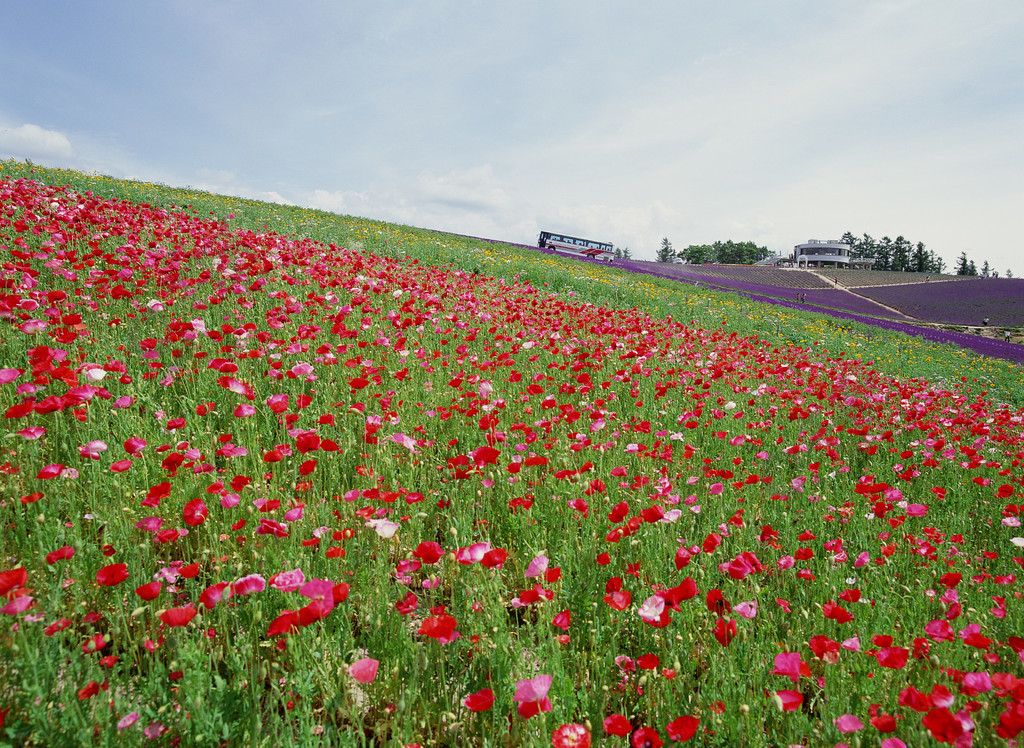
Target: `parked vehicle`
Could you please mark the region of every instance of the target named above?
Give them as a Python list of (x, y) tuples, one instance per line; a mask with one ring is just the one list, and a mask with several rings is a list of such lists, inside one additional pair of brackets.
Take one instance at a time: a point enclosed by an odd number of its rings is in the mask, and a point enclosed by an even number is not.
[(603, 259), (607, 259), (614, 256), (613, 244), (543, 231), (539, 234), (538, 247), (552, 249), (566, 253)]

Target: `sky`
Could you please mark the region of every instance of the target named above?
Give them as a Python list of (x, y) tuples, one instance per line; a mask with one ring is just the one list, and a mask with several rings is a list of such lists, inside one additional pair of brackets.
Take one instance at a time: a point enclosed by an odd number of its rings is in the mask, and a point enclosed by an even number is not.
[(922, 242), (953, 268), (961, 253), (1000, 272), (1024, 277), (1024, 242), (1017, 224), (1024, 212), (1024, 8), (1020, 0), (735, 0), (537, 1), (397, 0), (244, 0), (106, 0), (96, 3), (51, 1), (8, 4), (0, 30), (0, 157), (291, 204), (506, 241), (534, 244), (541, 229), (628, 246), (636, 259), (653, 259), (663, 237), (678, 248), (720, 240), (751, 241), (783, 254), (809, 239), (836, 239), (846, 231)]

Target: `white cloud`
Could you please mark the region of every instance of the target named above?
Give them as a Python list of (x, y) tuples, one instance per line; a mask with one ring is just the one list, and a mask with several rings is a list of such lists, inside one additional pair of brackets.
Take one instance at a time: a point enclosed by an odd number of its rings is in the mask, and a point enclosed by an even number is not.
[(537, 227), (537, 232), (542, 229), (611, 243), (619, 247), (629, 247), (637, 259), (652, 258), (664, 234), (664, 226), (679, 225), (682, 218), (678, 211), (659, 199), (649, 203), (628, 205), (593, 204), (561, 205), (554, 209), (542, 211), (539, 216), (541, 225)]
[(439, 175), (425, 170), (413, 178), (373, 185), (362, 191), (347, 190), (342, 191), (314, 190), (304, 201), (311, 207), (339, 213), (392, 221), (415, 226), (468, 233), (505, 227), (518, 222), (523, 207), (516, 205), (496, 179), (490, 164), (461, 170), (455, 170)]
[[(0, 132), (0, 151), (46, 163), (301, 205), (417, 226), (533, 244), (542, 228), (611, 242), (651, 259), (663, 235), (678, 247), (722, 239), (749, 240), (783, 251), (813, 236), (853, 231), (921, 240), (951, 261), (963, 249), (1000, 267), (1021, 262), (1013, 215), (1021, 197), (1024, 54), (1017, 40), (1024, 25), (1024, 7), (1016, 0), (966, 4), (953, 0), (869, 0), (865, 3), (655, 3), (626, 5), (583, 3), (470, 4), (434, 0), (397, 9), (394, 2), (289, 12), (270, 6), (235, 18), (227, 35), (218, 30), (233, 12), (213, 3), (197, 26), (195, 13), (161, 7), (132, 38), (154, 55), (128, 55), (123, 75), (110, 75), (110, 58), (82, 58), (74, 13), (54, 20), (27, 2), (18, 12), (44, 20), (58, 42), (44, 52), (29, 40), (12, 39), (11, 102), (23, 102), (17, 114), (0, 112), (0, 130), (33, 120), (62, 131), (27, 125)], [(163, 62), (161, 54), (188, 49), (189, 76)], [(301, 40), (307, 53), (276, 62), (271, 50)], [(103, 27), (91, 42), (120, 50), (117, 27)], [(45, 101), (34, 92), (62, 79), (66, 87)], [(246, 82), (258, 81), (261, 97), (247, 96)]]
[(34, 124), (26, 123), (17, 127), (0, 129), (0, 155), (22, 159), (42, 160), (56, 158), (69, 158), (74, 156), (75, 152), (69, 139), (61, 132), (46, 129)]
[(253, 188), (240, 181), (234, 171), (203, 168), (196, 171), (196, 181), (189, 185), (196, 189), (216, 194), (231, 195), (239, 197), (285, 205), (296, 205), (276, 191), (264, 191)]
[(308, 206), (341, 214), (361, 216), (414, 226), (533, 245), (541, 229), (562, 232), (633, 248), (652, 255), (660, 240), (664, 226), (678, 222), (680, 215), (674, 208), (657, 199), (649, 203), (619, 205), (598, 203), (556, 202), (534, 205), (536, 198), (520, 199), (512, 197), (503, 180), (498, 178), (489, 164), (440, 174), (424, 172), (408, 180), (375, 185), (361, 191), (338, 191), (316, 190), (303, 199)]

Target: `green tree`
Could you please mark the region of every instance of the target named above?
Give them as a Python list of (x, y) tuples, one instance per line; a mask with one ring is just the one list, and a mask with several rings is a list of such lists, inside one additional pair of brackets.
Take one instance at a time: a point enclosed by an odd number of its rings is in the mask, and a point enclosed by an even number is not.
[(892, 248), (891, 270), (903, 272), (911, 269), (910, 254), (912, 247), (912, 243), (900, 234), (893, 243)]
[(743, 262), (742, 251), (739, 246), (731, 240), (725, 242), (717, 241), (712, 245), (715, 251), (715, 258), (717, 262), (725, 264), (740, 264)]
[(988, 261), (986, 259), (983, 264), (982, 270), (981, 274), (985, 277), (989, 277), (991, 273), (991, 269)]
[(881, 270), (892, 270), (893, 248), (893, 242), (887, 235), (876, 244), (874, 269)]
[(929, 258), (923, 242), (918, 242), (913, 251), (911, 258), (911, 268), (914, 272), (923, 273), (929, 271)]
[(955, 274), (957, 275), (964, 276), (971, 274), (970, 269), (970, 264), (965, 251), (962, 251), (957, 263)]
[(630, 249), (628, 246), (622, 249), (622, 259), (632, 259), (632, 254)]
[(713, 247), (709, 245), (690, 245), (683, 250), (679, 254), (688, 264), (703, 264), (715, 261), (715, 255)]
[(1012, 278), (1014, 277), (1011, 269), (1007, 269), (1006, 273), (1006, 277), (1008, 278)]
[(876, 258), (876, 242), (871, 236), (866, 233), (859, 239), (854, 239), (854, 243), (851, 246), (851, 256), (857, 258), (872, 259)]
[(656, 256), (656, 261), (662, 263), (672, 263), (676, 257), (676, 253), (671, 243), (666, 236), (662, 241)]
[(729, 240), (723, 243), (718, 241), (713, 245), (716, 250), (716, 261), (725, 264), (753, 264), (771, 254), (767, 247), (759, 247), (752, 241), (736, 242)]

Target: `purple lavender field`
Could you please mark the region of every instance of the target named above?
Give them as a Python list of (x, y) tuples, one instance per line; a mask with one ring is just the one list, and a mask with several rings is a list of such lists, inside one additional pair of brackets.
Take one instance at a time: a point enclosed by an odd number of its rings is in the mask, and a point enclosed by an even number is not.
[[(882, 319), (844, 311), (830, 311), (830, 315), (837, 318), (850, 320), (923, 338), (932, 342), (955, 345), (985, 356), (1005, 359), (1024, 366), (1024, 345), (962, 332), (954, 332), (928, 327), (921, 327), (910, 323), (887, 319)], [(755, 300), (796, 309), (804, 306), (793, 302), (783, 301), (754, 294), (743, 294)]]
[(614, 265), (629, 271), (697, 284), (705, 287), (751, 294), (798, 303), (805, 308), (817, 307), (889, 319), (906, 319), (902, 315), (856, 293), (840, 288), (810, 272), (748, 266), (715, 266), (712, 272), (704, 266), (694, 267), (662, 263), (626, 260), (616, 260)]
[(992, 326), (1024, 326), (1024, 279), (992, 278), (922, 283), (911, 285), (865, 287), (856, 292), (898, 310), (920, 321), (964, 325), (980, 325), (987, 316)]
[[(980, 279), (976, 282), (965, 280), (859, 288), (857, 293), (832, 286), (810, 272), (779, 271), (790, 285), (780, 286), (753, 280), (768, 277), (763, 268), (732, 266), (718, 268), (715, 276), (683, 266), (641, 261), (615, 260), (615, 266), (629, 271), (740, 293), (752, 299), (790, 308), (824, 312), (833, 316), (920, 337), (933, 342), (956, 345), (982, 355), (1024, 364), (1024, 346), (978, 335), (917, 326), (913, 322), (927, 322), (955, 324), (980, 324), (987, 314), (992, 326), (1024, 326), (1024, 279)], [(894, 302), (903, 299), (927, 299), (931, 301), (925, 312), (925, 301), (910, 301), (910, 308), (917, 312), (917, 320), (881, 306), (868, 298), (864, 291), (870, 291), (873, 297), (887, 306), (901, 308)], [(978, 309), (971, 303), (986, 303), (986, 312), (977, 318), (968, 318), (968, 314)], [(800, 276), (811, 276), (807, 288), (799, 287)], [(960, 309), (960, 318), (966, 322), (951, 321), (953, 309)], [(806, 301), (798, 300), (801, 293)], [(984, 299), (985, 291), (991, 298)]]

